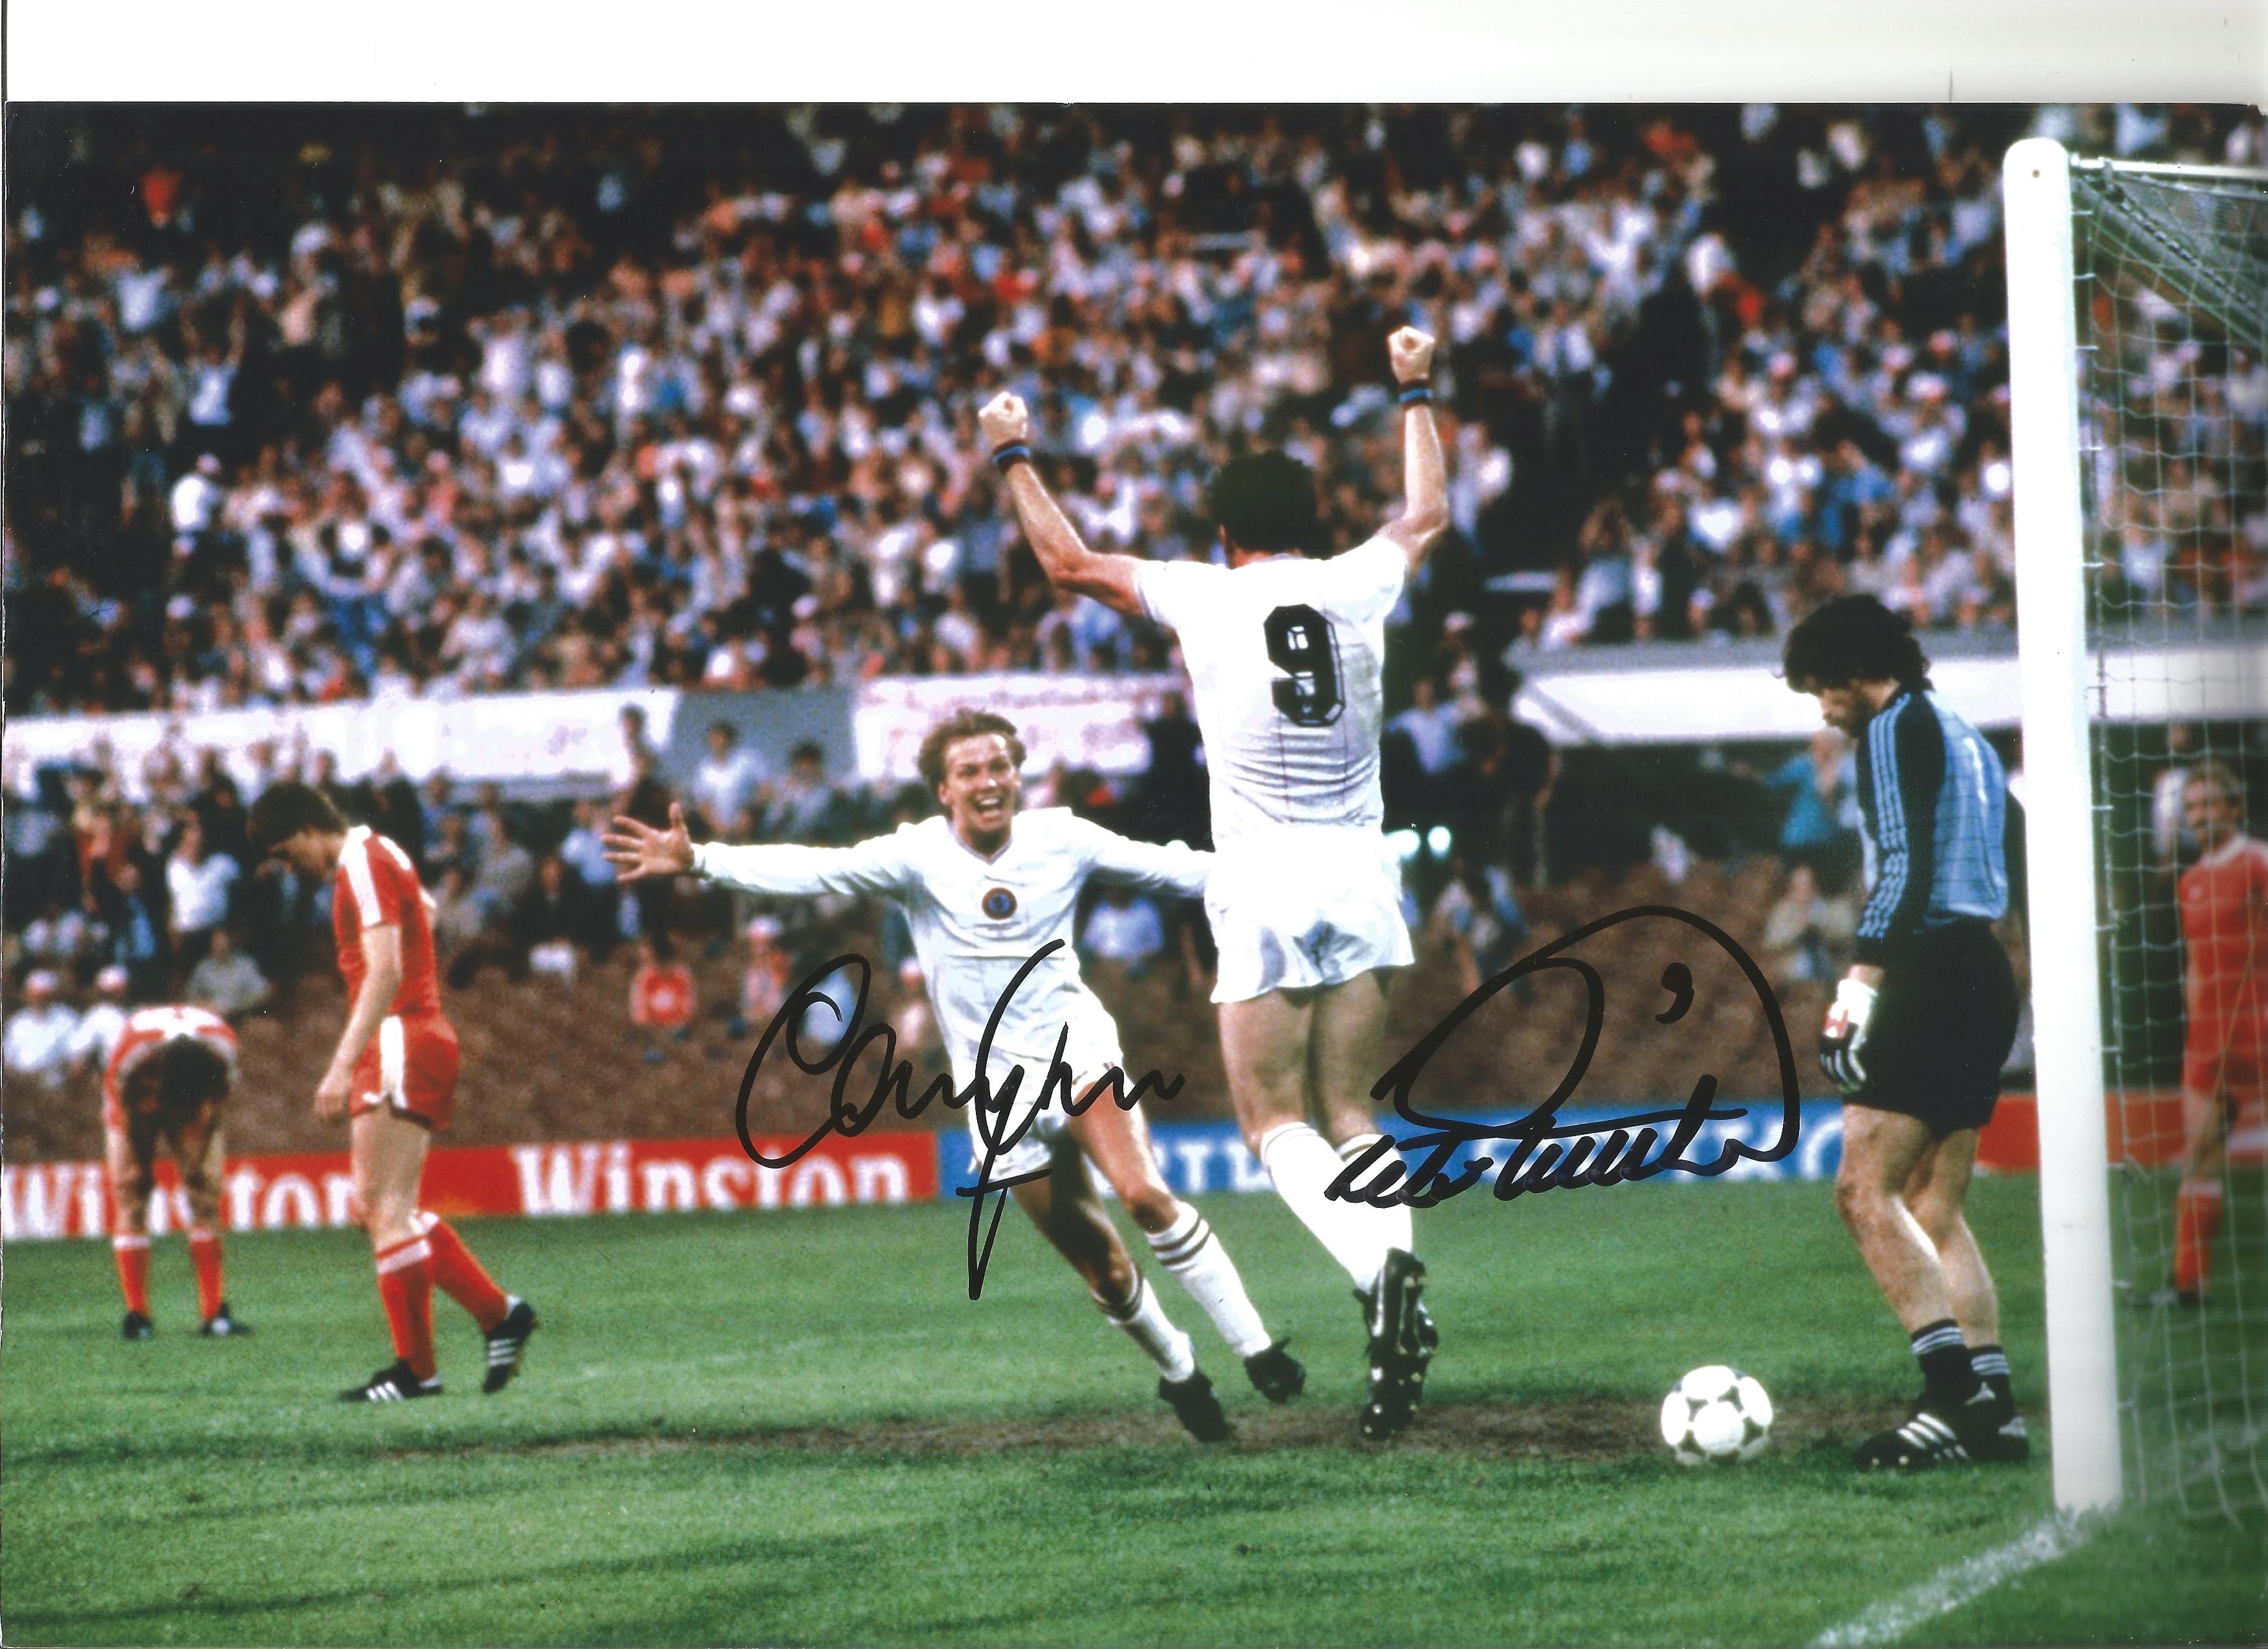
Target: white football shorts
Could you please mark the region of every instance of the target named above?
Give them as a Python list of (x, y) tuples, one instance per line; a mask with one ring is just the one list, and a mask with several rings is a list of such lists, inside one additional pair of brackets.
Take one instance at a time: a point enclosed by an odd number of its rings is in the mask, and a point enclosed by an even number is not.
[(1341, 983), (1373, 969), (1408, 966), (1415, 954), (1401, 907), (1401, 866), (1383, 835), (1374, 828), (1289, 828), (1240, 838), (1219, 850), (1219, 863), (1210, 880), (1204, 902), (1219, 954), (1213, 1002), (1254, 999), (1270, 991)]
[[(1049, 1064), (1046, 1058), (1034, 1057), (1025, 1063), (1025, 1076), (1008, 1110), (1005, 1129), (973, 1105), (965, 1108), (974, 1155), (973, 1169), (983, 1166), (989, 1147), (985, 1136), (988, 1130), (997, 1137), (1006, 1137), (1029, 1116), (1032, 1123), (1015, 1143), (994, 1159), (987, 1177), (994, 1182), (1047, 1170), (1058, 1149), (1073, 1149), (1064, 1136), (1070, 1118), (1064, 1108), (1064, 1095), (1060, 1086), (1047, 1095), (1047, 1106), (1035, 1115)], [(1072, 1101), (1084, 1097), (1111, 1065), (1122, 1063), (1115, 1054), (1079, 1064), (1080, 1075), (1070, 1086)], [(1012, 1056), (994, 1051), (991, 1068), (998, 1073), (1015, 1062)], [(1105, 1106), (1114, 1102), (1108, 1090), (1095, 1103)]]

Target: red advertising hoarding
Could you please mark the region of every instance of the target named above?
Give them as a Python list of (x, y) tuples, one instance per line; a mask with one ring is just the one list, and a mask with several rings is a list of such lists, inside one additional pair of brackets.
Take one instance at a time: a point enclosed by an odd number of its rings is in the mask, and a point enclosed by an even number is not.
[[(701, 1210), (731, 1211), (929, 1200), (938, 1195), (938, 1159), (933, 1136), (915, 1132), (873, 1132), (849, 1139), (829, 1136), (791, 1167), (773, 1170), (751, 1162), (736, 1138), (608, 1140), (490, 1147), (437, 1147), (430, 1154), (423, 1182), (423, 1206), (445, 1216), (563, 1217)], [(222, 1220), (231, 1232), (349, 1226), (351, 1181), (345, 1152), (244, 1156), (231, 1159), (223, 1181)], [(9, 1240), (105, 1234), (108, 1229), (108, 1192), (101, 1163), (90, 1161), (10, 1165), (0, 1178), (0, 1236)], [(188, 1214), (172, 1162), (160, 1159), (151, 1224), (158, 1234), (183, 1226)], [(798, 1142), (784, 1137), (756, 1141), (765, 1155), (783, 1156)]]

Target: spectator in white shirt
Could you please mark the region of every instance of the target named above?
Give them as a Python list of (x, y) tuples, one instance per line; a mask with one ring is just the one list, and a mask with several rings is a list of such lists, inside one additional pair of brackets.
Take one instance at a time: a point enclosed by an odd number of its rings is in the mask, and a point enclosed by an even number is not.
[(814, 740), (799, 744), (790, 754), (791, 767), (777, 795), (777, 814), (770, 822), (773, 833), (782, 840), (810, 843), (826, 841), (840, 810), (840, 796), (826, 777), (824, 748)]
[(75, 972), (87, 948), (90, 938), (86, 917), (79, 909), (66, 909), (60, 900), (50, 898), (42, 910), (24, 928), (20, 941), (25, 957), (36, 966), (64, 972)]
[(8, 1021), (4, 1035), (0, 1034), (0, 1056), (10, 1081), (34, 1081), (50, 1091), (63, 1086), (71, 1070), (71, 1050), (80, 1018), (60, 997), (60, 983), (54, 972), (35, 970), (26, 981), (26, 1005)]
[(575, 803), (575, 824), (562, 843), (557, 852), (587, 888), (609, 889), (615, 884), (614, 869), (606, 858), (600, 836), (604, 820), (604, 803), (585, 798)]
[(265, 1004), (273, 996), (273, 987), (252, 957), (235, 949), (228, 929), (225, 926), (212, 930), (210, 952), (191, 972), (185, 992), (187, 1000), (232, 1021)]
[(487, 589), (475, 589), (468, 597), (464, 609), (449, 623), (441, 651), (441, 660), (463, 687), (492, 688), (502, 684), (514, 652), (512, 632)]
[(176, 483), (170, 496), (170, 510), (174, 531), (179, 536), (192, 537), (210, 530), (225, 496), (218, 481), (220, 467), (217, 458), (209, 453), (197, 459), (195, 467)]
[(762, 759), (754, 750), (740, 743), (737, 729), (722, 719), (711, 723), (706, 733), (708, 752), (696, 770), (691, 786), (692, 798), (706, 822), (707, 834), (713, 839), (741, 840), (741, 815), (754, 809), (769, 775)]
[(1413, 684), (1413, 701), (1410, 706), (1391, 719), (1390, 725), (1409, 734), (1421, 766), (1428, 776), (1438, 775), (1455, 762), (1458, 753), (1455, 729), (1459, 717), (1455, 707), (1441, 701), (1438, 682), (1430, 676), (1420, 676)]
[(82, 1015), (70, 1049), (70, 1062), (74, 1070), (89, 1064), (98, 1071), (105, 1067), (129, 1017), (123, 1003), (129, 980), (126, 968), (113, 963), (99, 970), (94, 983), (99, 999)]
[(239, 873), (239, 867), (229, 855), (206, 852), (202, 826), (192, 817), (184, 826), (176, 850), (167, 862), (166, 877), (172, 908), (171, 925), (177, 962), (188, 967), (202, 960), (210, 946), (211, 933), (227, 919), (232, 888)]

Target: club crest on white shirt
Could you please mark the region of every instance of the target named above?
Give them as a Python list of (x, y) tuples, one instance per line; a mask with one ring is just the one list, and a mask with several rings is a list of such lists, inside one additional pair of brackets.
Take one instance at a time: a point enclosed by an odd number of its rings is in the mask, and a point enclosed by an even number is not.
[(1002, 887), (995, 887), (984, 892), (979, 906), (986, 917), (996, 921), (1005, 920), (1016, 911), (1018, 902), (1012, 891)]

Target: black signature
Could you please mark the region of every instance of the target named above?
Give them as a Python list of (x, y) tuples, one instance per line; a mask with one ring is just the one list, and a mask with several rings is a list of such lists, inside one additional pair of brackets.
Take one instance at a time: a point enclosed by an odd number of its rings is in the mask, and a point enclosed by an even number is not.
[[(1585, 925), (1533, 952), (1476, 989), (1377, 1081), (1371, 1093), (1426, 1132), (1398, 1138), (1385, 1136), (1349, 1163), (1328, 1189), (1335, 1199), (1428, 1207), (1469, 1189), (1495, 1167), (1494, 1196), (1506, 1201), (1528, 1192), (1641, 1182), (1673, 1169), (1710, 1178), (1745, 1159), (1776, 1162), (1795, 1149), (1800, 1124), (1800, 1088), (1787, 1026), (1765, 976), (1735, 940), (1708, 920), (1672, 906), (1631, 907)], [(969, 1087), (957, 1091), (949, 1072), (934, 1075), (916, 1093), (913, 1066), (897, 1056), (896, 1032), (886, 1022), (864, 1024), (873, 967), (852, 952), (823, 961), (788, 996), (765, 1030), (744, 1071), (734, 1119), (744, 1152), (761, 1167), (786, 1168), (832, 1134), (855, 1138), (887, 1109), (912, 1121), (938, 1101), (954, 1109), (975, 1106), (976, 1130), (983, 1147), (976, 1183), (955, 1190), (972, 1203), (967, 1248), (970, 1299), (978, 1299), (1008, 1192), (1049, 1170), (994, 1177), (995, 1164), (1016, 1147), (1050, 1105), (1076, 1118), (1106, 1093), (1127, 1111), (1149, 1094), (1172, 1101), (1185, 1081), (1152, 1070), (1129, 1085), (1114, 1065), (1081, 1094), (1067, 1061), (1068, 1027), (1060, 1031), (1035, 1103), (1012, 1124), (1027, 1067), (1013, 1064), (997, 1091), (988, 1076), (993, 1040), (1010, 1002), (1038, 964), (1064, 944), (1053, 939), (1026, 960), (995, 1005), (980, 1042)], [(1605, 983), (1592, 964), (1561, 953), (1609, 927), (1646, 917), (1668, 917), (1698, 929), (1734, 959), (1756, 990), (1776, 1048), (1783, 1088), (1779, 1130), (1765, 1147), (1729, 1137), (1712, 1162), (1690, 1162), (1684, 1154), (1708, 1123), (1744, 1119), (1747, 1108), (1715, 1108), (1716, 1078), (1702, 1075), (1683, 1108), (1563, 1123), (1556, 1111), (1576, 1090), (1595, 1053), (1604, 1024)], [(1572, 969), (1587, 987), (1587, 1015), (1582, 1042), (1554, 1093), (1518, 1119), (1499, 1125), (1429, 1115), (1415, 1108), (1411, 1093), (1427, 1062), (1479, 1007), (1514, 981), (1546, 969)], [(777, 1042), (801, 1071), (834, 1077), (828, 1117), (778, 1156), (759, 1150), (747, 1124), (756, 1075)], [(1672, 1002), (1656, 1022), (1675, 1024), (1693, 1003), (1693, 976), (1683, 962), (1670, 962), (1660, 978)], [(841, 1024), (827, 1053), (814, 1057), (802, 1049), (799, 1028), (809, 1009), (823, 1005)], [(1452, 1172), (1448, 1166), (1460, 1146), (1487, 1139), (1510, 1144), (1504, 1159), (1475, 1156)], [(856, 980), (856, 997), (847, 1016), (821, 985), (846, 969)], [(861, 1097), (852, 1093), (853, 1073), (872, 1050), (873, 1086)]]
[[(1631, 908), (1598, 919), (1528, 954), (1476, 989), (1378, 1080), (1373, 1100), (1392, 1099), (1397, 1115), (1429, 1131), (1397, 1139), (1385, 1136), (1349, 1163), (1328, 1189), (1331, 1197), (1380, 1205), (1431, 1206), (1469, 1189), (1494, 1167), (1493, 1195), (1506, 1202), (1525, 1193), (1639, 1182), (1674, 1169), (1708, 1178), (1724, 1173), (1744, 1158), (1767, 1163), (1785, 1159), (1798, 1144), (1800, 1093), (1790, 1036), (1775, 996), (1761, 970), (1729, 934), (1699, 916), (1669, 905)], [(1563, 1123), (1555, 1113), (1578, 1087), (1598, 1047), (1606, 1008), (1603, 980), (1591, 963), (1560, 953), (1610, 926), (1650, 917), (1685, 922), (1714, 941), (1737, 963), (1757, 993), (1778, 1054), (1782, 1094), (1778, 1130), (1762, 1148), (1733, 1137), (1712, 1162), (1689, 1161), (1684, 1154), (1708, 1123), (1744, 1119), (1747, 1108), (1714, 1108), (1717, 1078), (1703, 1074), (1683, 1108)], [(1518, 979), (1547, 969), (1571, 969), (1583, 980), (1588, 995), (1584, 1038), (1557, 1088), (1542, 1102), (1512, 1123), (1494, 1124), (1429, 1115), (1415, 1108), (1411, 1093), (1427, 1062), (1484, 1003)], [(1668, 1026), (1682, 1019), (1694, 1000), (1691, 972), (1683, 963), (1672, 962), (1660, 978), (1672, 1002), (1655, 1021)], [(1484, 1140), (1506, 1142), (1512, 1147), (1502, 1159), (1475, 1155), (1452, 1173), (1448, 1165), (1460, 1146)], [(1405, 1167), (1403, 1152), (1417, 1153), (1418, 1160)], [(1672, 1124), (1666, 1142), (1659, 1130)]]
[[(1128, 1086), (1122, 1069), (1111, 1066), (1082, 1093), (1074, 1092), (1077, 1074), (1064, 1058), (1070, 1030), (1062, 1027), (1035, 1101), (1020, 1121), (1011, 1123), (1027, 1071), (1020, 1063), (1012, 1066), (997, 1091), (988, 1076), (993, 1040), (1009, 1004), (1035, 968), (1064, 942), (1057, 939), (1042, 946), (1022, 964), (994, 1005), (978, 1045), (969, 1088), (956, 1092), (950, 1072), (937, 1074), (916, 1094), (911, 1063), (896, 1057), (897, 1034), (887, 1021), (864, 1026), (873, 968), (864, 956), (848, 953), (821, 962), (788, 996), (764, 1032), (744, 1071), (735, 1110), (736, 1130), (746, 1154), (759, 1166), (782, 1169), (799, 1160), (831, 1133), (852, 1138), (873, 1124), (887, 1106), (910, 1121), (939, 1100), (953, 1109), (974, 1106), (976, 1130), (984, 1148), (974, 1185), (956, 1189), (956, 1195), (972, 1199), (968, 1243), (969, 1299), (978, 1299), (1007, 1195), (1015, 1186), (1046, 1176), (1048, 1168), (995, 1178), (994, 1164), (1016, 1147), (1050, 1105), (1075, 1119), (1107, 1092), (1120, 1108), (1130, 1111), (1149, 1093), (1165, 1101), (1178, 1097), (1185, 1079), (1151, 1070)], [(775, 1042), (783, 1040), (789, 1060), (808, 1075), (834, 1074), (828, 1116), (786, 1152), (774, 1157), (759, 1149), (748, 1128), (748, 1110), (758, 1071)], [(830, 1050), (815, 1059), (803, 1051), (798, 1030), (808, 1009), (822, 1005), (843, 1022), (842, 1008), (819, 986), (844, 969), (855, 975), (857, 995)], [(873, 1088), (862, 1100), (851, 1094), (852, 1073), (869, 1049), (877, 1048)], [(992, 1203), (990, 1226), (983, 1220), (988, 1197)]]

